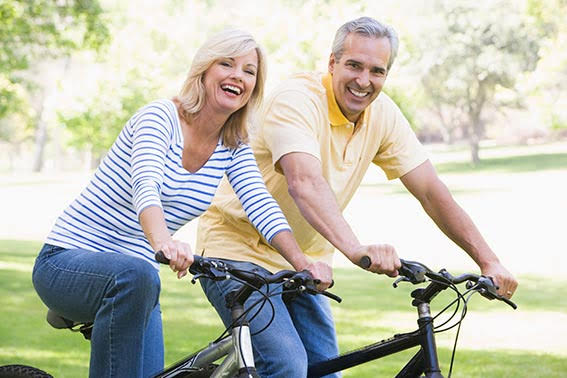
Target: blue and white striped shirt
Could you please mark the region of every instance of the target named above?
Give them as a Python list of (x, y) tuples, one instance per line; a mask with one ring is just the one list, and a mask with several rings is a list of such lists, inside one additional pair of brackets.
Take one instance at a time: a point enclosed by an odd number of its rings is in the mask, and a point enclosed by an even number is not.
[(47, 243), (65, 248), (81, 248), (99, 252), (112, 251), (139, 257), (158, 266), (154, 259), (154, 252), (145, 236), (138, 219), (142, 210), (149, 206), (160, 206), (163, 210), (168, 229), (172, 234), (188, 222), (202, 214), (210, 205), (216, 190), (225, 173), (250, 220), (269, 242), (279, 231), (291, 229), (277, 203), (267, 190), (250, 147), (244, 144), (235, 150), (225, 147), (220, 138), (215, 150), (207, 162), (196, 173), (190, 173), (182, 167), (183, 136), (175, 104), (169, 100), (159, 100), (146, 105), (128, 121), (85, 189), (64, 211), (55, 224), (47, 239)]

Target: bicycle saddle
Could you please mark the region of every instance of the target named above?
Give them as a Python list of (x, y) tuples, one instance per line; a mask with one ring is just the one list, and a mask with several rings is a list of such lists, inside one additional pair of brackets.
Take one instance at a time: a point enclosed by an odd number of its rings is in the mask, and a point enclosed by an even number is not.
[(49, 308), (46, 317), (47, 322), (54, 328), (59, 329), (69, 329), (74, 332), (81, 332), (85, 338), (85, 339), (90, 340), (92, 331), (93, 323), (77, 322), (61, 316), (54, 311)]

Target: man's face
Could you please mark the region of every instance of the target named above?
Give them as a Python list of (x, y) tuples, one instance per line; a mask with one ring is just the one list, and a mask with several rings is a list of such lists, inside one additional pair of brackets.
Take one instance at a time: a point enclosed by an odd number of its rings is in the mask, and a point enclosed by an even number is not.
[(332, 53), (329, 62), (329, 71), (332, 75), (332, 84), (336, 100), (342, 112), (349, 121), (356, 122), (363, 111), (379, 94), (388, 75), (387, 65), (390, 59), (391, 47), (388, 38), (375, 38), (363, 36), (352, 32), (346, 37), (343, 55), (338, 60)]

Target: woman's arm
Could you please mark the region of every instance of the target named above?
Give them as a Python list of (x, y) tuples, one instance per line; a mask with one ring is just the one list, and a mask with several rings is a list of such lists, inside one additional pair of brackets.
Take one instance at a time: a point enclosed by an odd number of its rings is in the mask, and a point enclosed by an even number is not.
[(130, 126), (132, 145), (132, 149), (130, 157), (133, 205), (137, 214), (142, 229), (154, 252), (161, 250), (171, 260), (170, 265), (171, 269), (177, 272), (179, 279), (187, 274), (187, 270), (193, 259), (189, 245), (172, 239), (165, 220), (160, 197), (160, 189), (163, 182), (164, 171), (167, 163), (166, 156), (173, 137), (172, 110), (165, 104), (156, 102), (146, 106), (136, 118)]
[(191, 247), (186, 243), (172, 239), (166, 225), (164, 215), (162, 209), (157, 206), (151, 206), (145, 208), (141, 213), (139, 219), (141, 227), (153, 250), (156, 252), (161, 250), (170, 261), (170, 268), (177, 273), (178, 278), (182, 278), (187, 274), (187, 270), (193, 261), (193, 257)]
[(237, 151), (231, 165), (227, 170), (227, 176), (241, 203), (250, 221), (271, 245), (297, 270), (309, 270), (315, 278), (320, 280), (319, 290), (324, 290), (332, 283), (332, 270), (327, 264), (320, 262), (311, 262), (303, 253), (293, 235), (286, 219), (279, 206), (266, 187), (251, 149), (246, 145)]

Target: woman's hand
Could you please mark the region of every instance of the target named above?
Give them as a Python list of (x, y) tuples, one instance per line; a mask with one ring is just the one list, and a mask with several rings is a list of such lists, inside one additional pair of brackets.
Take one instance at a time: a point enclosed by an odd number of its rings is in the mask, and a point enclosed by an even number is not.
[(193, 256), (191, 248), (189, 244), (176, 240), (171, 239), (156, 245), (156, 251), (161, 250), (170, 261), (169, 265), (172, 271), (177, 272), (177, 277), (180, 279), (185, 276), (188, 272), (187, 270), (193, 262)]

